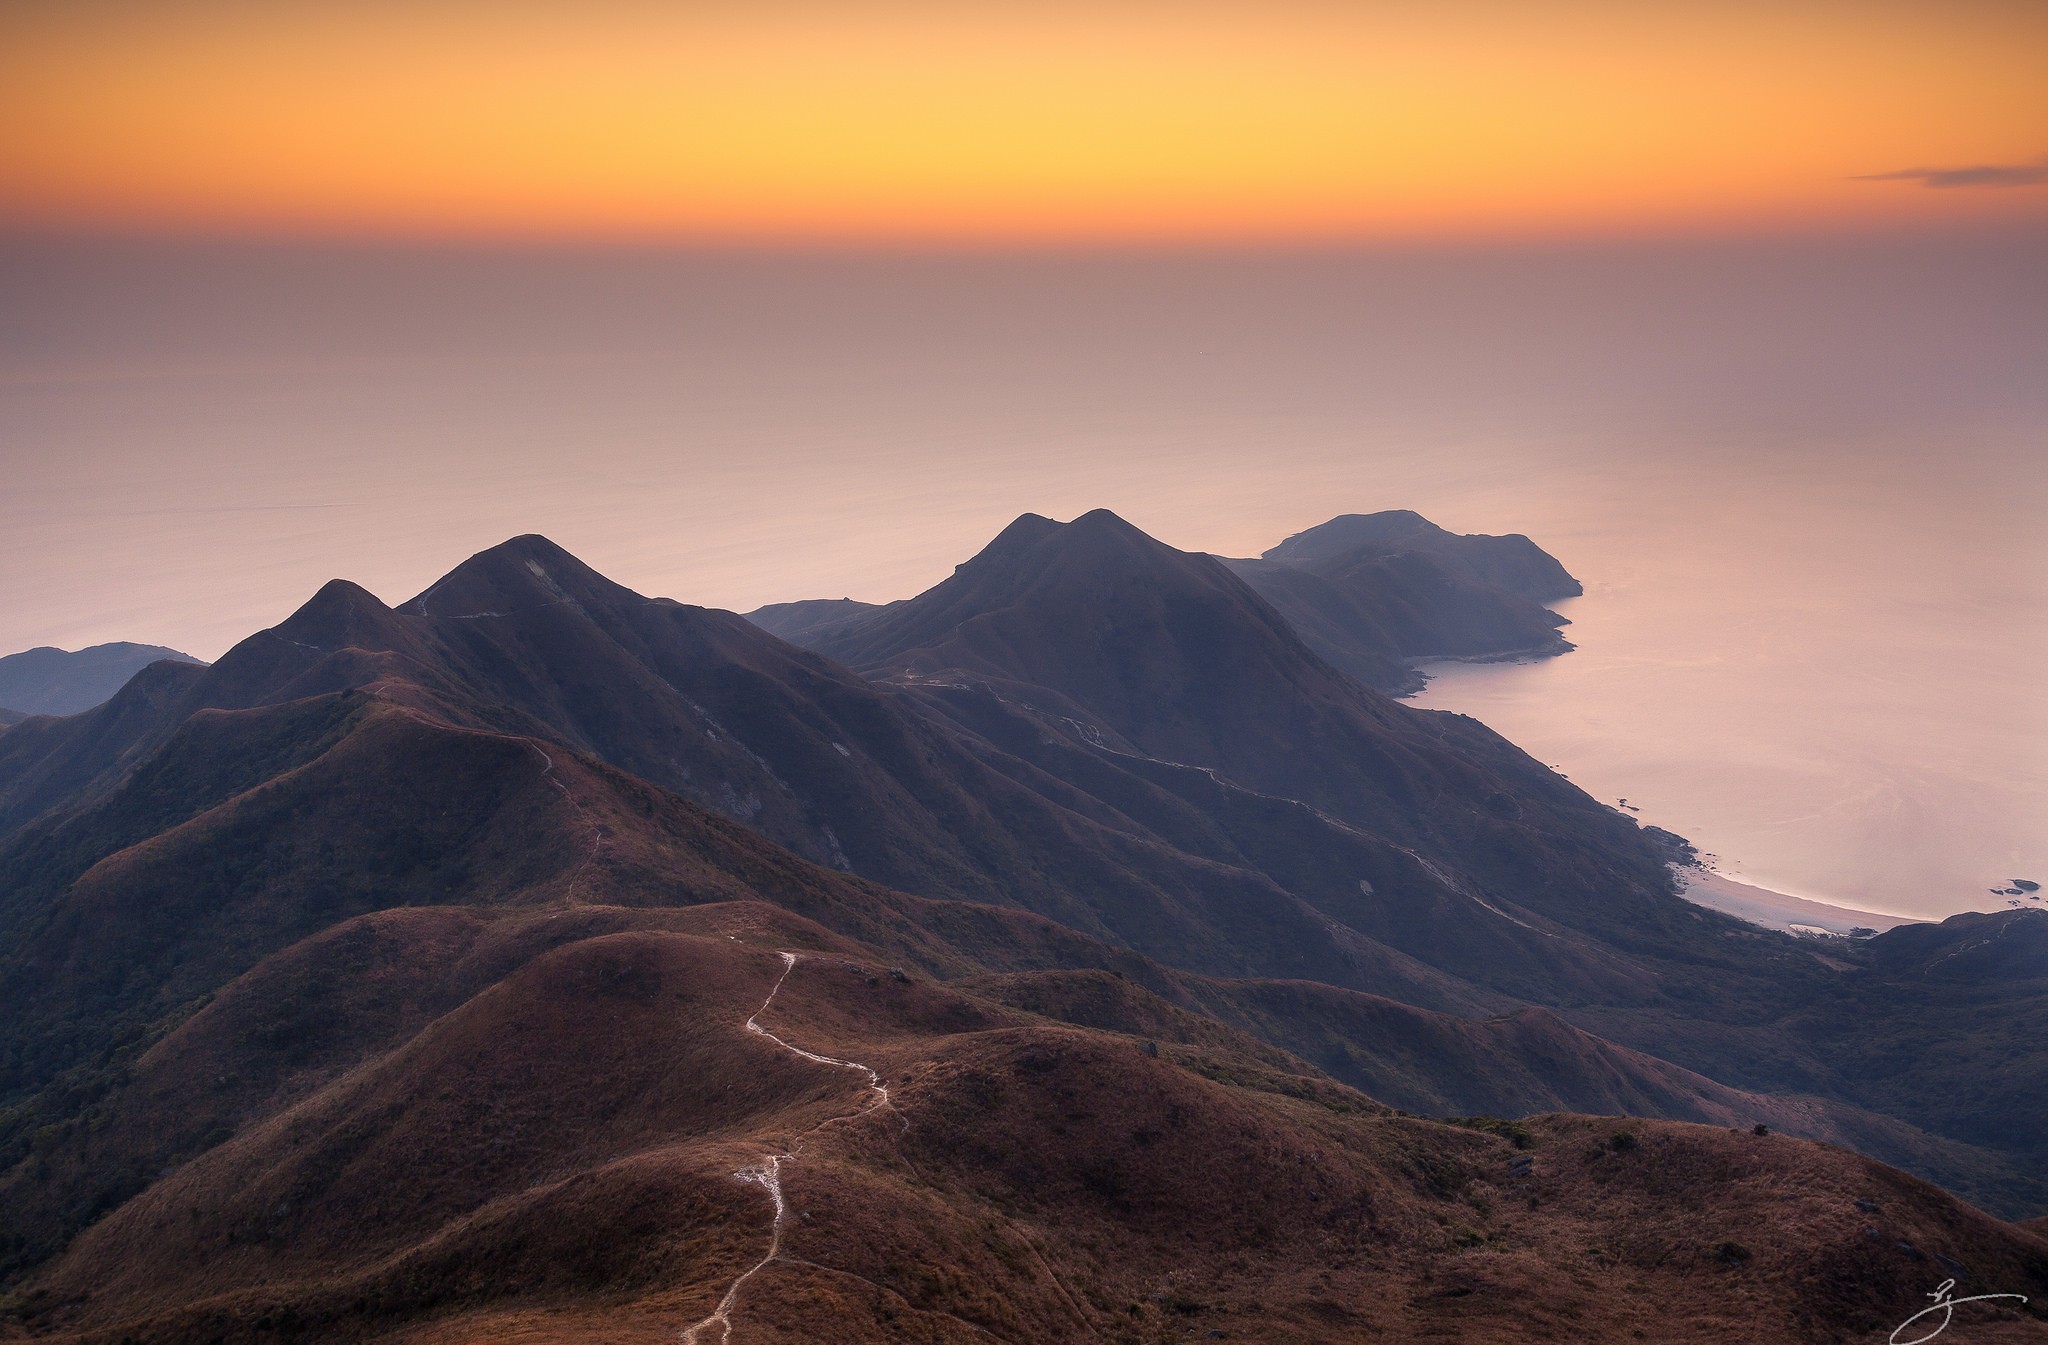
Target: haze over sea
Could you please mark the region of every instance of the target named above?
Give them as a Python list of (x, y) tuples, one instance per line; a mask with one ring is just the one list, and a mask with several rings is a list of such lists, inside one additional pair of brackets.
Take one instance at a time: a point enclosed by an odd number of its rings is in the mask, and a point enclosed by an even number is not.
[(131, 638), (212, 657), (343, 575), (399, 602), (474, 551), (520, 532), (540, 531), (640, 591), (737, 610), (802, 597), (902, 598), (936, 581), (1023, 510), (1067, 518), (1102, 505), (1178, 547), (1245, 556), (1335, 514), (1407, 506), (1459, 532), (1527, 532), (1585, 581), (1588, 595), (1564, 605), (1579, 651), (1546, 664), (1443, 667), (1417, 703), (1472, 712), (1600, 796), (1691, 837), (1734, 877), (1839, 904), (1918, 917), (1999, 905), (1985, 889), (2048, 871), (2048, 240), (2014, 234), (1237, 254), (780, 254), (12, 241), (0, 263), (0, 651)]

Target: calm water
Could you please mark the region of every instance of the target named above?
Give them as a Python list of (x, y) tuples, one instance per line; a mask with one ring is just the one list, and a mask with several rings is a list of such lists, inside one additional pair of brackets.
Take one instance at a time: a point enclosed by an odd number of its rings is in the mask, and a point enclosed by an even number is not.
[(1445, 669), (1421, 700), (1475, 713), (1597, 793), (1692, 837), (1734, 874), (1804, 895), (1913, 915), (1995, 904), (1983, 889), (2011, 877), (2048, 877), (2048, 240), (2008, 237), (1238, 257), (800, 257), (56, 244), (0, 244), (0, 650), (133, 638), (212, 656), (343, 574), (397, 601), (472, 552), (521, 531), (542, 531), (639, 590), (736, 609), (802, 596), (899, 597), (934, 582), (1022, 510), (1066, 517), (1107, 505), (1177, 546), (1248, 555), (1334, 513), (1411, 506), (1460, 531), (1527, 531), (1588, 583), (1569, 611), (1580, 651), (1540, 666)]
[[(2048, 881), (2048, 576), (2028, 509), (1932, 471), (1872, 478), (1841, 470), (1781, 471), (1766, 490), (1690, 472), (1625, 516), (1558, 518), (1553, 548), (1587, 583), (1587, 596), (1560, 604), (1578, 651), (1537, 665), (1433, 665), (1433, 680), (1414, 703), (1472, 713), (1610, 804), (1624, 798), (1645, 818), (1692, 837), (1724, 873), (1777, 890), (1886, 914), (1939, 915), (2000, 904), (1986, 889), (2016, 876)], [(1904, 537), (1898, 520), (1919, 517)]]

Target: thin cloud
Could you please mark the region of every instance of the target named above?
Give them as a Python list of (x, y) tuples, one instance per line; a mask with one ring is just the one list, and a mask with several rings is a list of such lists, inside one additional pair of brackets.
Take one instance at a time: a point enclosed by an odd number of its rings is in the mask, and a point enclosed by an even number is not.
[(2048, 185), (2048, 155), (2029, 163), (1977, 165), (1941, 168), (1913, 168), (1878, 174), (1860, 175), (1851, 180), (1878, 181), (1910, 181), (1936, 189), (1979, 187), (2018, 187)]

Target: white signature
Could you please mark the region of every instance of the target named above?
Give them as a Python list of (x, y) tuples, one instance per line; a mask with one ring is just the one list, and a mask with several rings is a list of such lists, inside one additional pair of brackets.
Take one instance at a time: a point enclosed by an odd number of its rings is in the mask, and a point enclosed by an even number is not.
[[(1956, 1281), (1949, 1279), (1941, 1283), (1928, 1297), (1935, 1300), (1934, 1305), (1915, 1314), (1895, 1328), (1889, 1339), (1889, 1345), (1923, 1345), (1941, 1335), (1952, 1323), (1955, 1308), (1962, 1304), (2002, 1299), (2017, 1299), (2022, 1305), (2028, 1301), (2025, 1296), (2011, 1293), (1978, 1295), (1960, 1298), (1949, 1297), (1949, 1293)], [(1902, 1340), (1900, 1335), (1926, 1318), (1940, 1313), (1939, 1321), (1923, 1334)]]

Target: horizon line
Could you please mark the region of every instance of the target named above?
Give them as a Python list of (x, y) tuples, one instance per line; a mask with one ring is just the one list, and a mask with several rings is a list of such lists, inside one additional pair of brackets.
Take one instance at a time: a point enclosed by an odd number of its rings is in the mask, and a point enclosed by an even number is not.
[(1931, 220), (1926, 218), (1782, 219), (1710, 224), (1426, 231), (1206, 234), (1014, 234), (919, 232), (739, 234), (702, 232), (543, 230), (240, 224), (226, 222), (185, 224), (0, 220), (0, 247), (86, 245), (316, 250), (662, 254), (797, 256), (1261, 255), (1439, 251), (1458, 252), (1822, 241), (1924, 241), (2004, 239), (2048, 242), (2048, 212), (2033, 216)]

